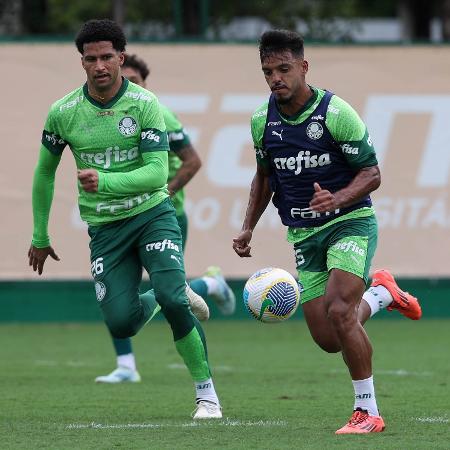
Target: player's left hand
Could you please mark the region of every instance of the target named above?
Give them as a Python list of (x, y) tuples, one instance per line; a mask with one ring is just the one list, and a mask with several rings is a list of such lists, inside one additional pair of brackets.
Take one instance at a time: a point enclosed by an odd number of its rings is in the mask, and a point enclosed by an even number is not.
[(49, 256), (55, 260), (60, 262), (60, 259), (55, 252), (53, 248), (49, 246), (42, 248), (38, 248), (32, 245), (31, 245), (28, 251), (29, 266), (32, 266), (34, 271), (40, 275), (42, 274), (44, 265), (47, 258)]
[(83, 169), (78, 171), (78, 178), (81, 184), (84, 191), (94, 193), (98, 191), (98, 183), (99, 179), (97, 170), (93, 169)]
[(233, 243), (232, 245), (235, 252), (241, 257), (251, 257), (251, 246), (249, 245), (252, 238), (252, 230), (245, 230), (240, 232), (240, 233), (237, 237), (233, 239)]
[(309, 205), (312, 210), (320, 213), (325, 212), (329, 212), (338, 209), (335, 195), (329, 191), (320, 187), (319, 183), (315, 182), (314, 185), (314, 189), (315, 191), (311, 201), (310, 201)]

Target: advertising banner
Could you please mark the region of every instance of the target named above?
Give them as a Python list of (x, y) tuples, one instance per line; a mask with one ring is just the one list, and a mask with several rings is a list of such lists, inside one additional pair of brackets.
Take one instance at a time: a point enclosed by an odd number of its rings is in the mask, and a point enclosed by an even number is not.
[[(450, 207), (449, 192), (450, 170), (450, 47), (334, 47), (305, 46), (305, 57), (309, 62), (308, 83), (334, 92), (352, 105), (366, 122), (377, 152), (382, 175), (382, 186), (372, 195), (379, 223), (379, 242), (372, 268), (387, 267), (397, 275), (416, 277), (450, 277), (450, 266), (446, 259), (450, 246)], [(295, 274), (294, 252), (285, 239), (286, 231), (272, 205), (267, 209), (254, 233), (251, 258), (240, 259), (232, 249), (232, 240), (239, 232), (245, 212), (255, 165), (249, 123), (253, 111), (268, 98), (269, 91), (261, 71), (257, 45), (128, 45), (128, 51), (142, 57), (152, 69), (146, 86), (176, 113), (188, 132), (203, 162), (202, 168), (186, 189), (186, 209), (189, 219), (189, 233), (186, 254), (187, 277), (200, 276), (209, 265), (219, 265), (227, 277), (245, 278), (258, 269), (267, 266), (279, 266)], [(3, 101), (1, 112), (3, 162), (0, 168), (1, 239), (3, 255), (0, 261), (0, 278), (5, 279), (38, 278), (28, 266), (27, 254), (32, 232), (31, 192), (33, 172), (37, 159), (43, 125), (50, 105), (86, 81), (75, 46), (70, 44), (10, 44), (1, 46)], [(45, 278), (90, 279), (89, 241), (85, 226), (80, 220), (77, 207), (76, 170), (70, 149), (66, 147), (57, 175), (49, 228), (52, 244), (62, 261), (47, 260), (44, 272)]]

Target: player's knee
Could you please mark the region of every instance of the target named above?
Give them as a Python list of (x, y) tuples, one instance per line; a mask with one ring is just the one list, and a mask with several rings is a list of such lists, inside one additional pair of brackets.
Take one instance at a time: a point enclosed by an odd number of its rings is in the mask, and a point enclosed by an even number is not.
[(186, 336), (194, 327), (194, 321), (193, 316), (190, 311), (189, 305), (183, 290), (183, 295), (174, 296), (171, 298), (166, 298), (164, 303), (161, 303), (161, 311), (168, 322), (172, 330), (174, 339), (176, 341)]
[(327, 313), (328, 318), (334, 329), (339, 330), (344, 329), (351, 325), (357, 319), (355, 307), (342, 299), (335, 299), (331, 302), (329, 307)]
[(162, 312), (169, 322), (173, 319), (178, 318), (182, 316), (189, 316), (189, 308), (187, 300), (183, 297), (175, 299), (173, 298), (171, 299), (167, 298), (161, 305)]
[(108, 327), (112, 336), (116, 338), (122, 339), (131, 337), (137, 334), (139, 327), (137, 322), (131, 317), (133, 316), (125, 314), (117, 314), (112, 317), (106, 318), (105, 320)]
[(122, 321), (116, 321), (107, 324), (111, 334), (114, 338), (121, 339), (129, 338), (136, 335), (140, 327), (135, 326), (131, 323)]

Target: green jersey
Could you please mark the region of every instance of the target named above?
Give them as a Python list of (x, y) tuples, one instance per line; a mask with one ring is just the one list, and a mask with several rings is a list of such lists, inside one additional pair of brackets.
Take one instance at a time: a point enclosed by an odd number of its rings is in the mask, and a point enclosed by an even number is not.
[[(170, 149), (169, 156), (169, 171), (168, 182), (170, 182), (175, 176), (182, 164), (181, 160), (178, 156), (178, 152), (190, 144), (190, 140), (181, 123), (174, 113), (168, 108), (163, 105), (161, 105), (163, 115), (167, 131)], [(183, 213), (184, 207), (184, 189), (179, 189), (171, 198), (178, 216)]]
[(161, 107), (154, 94), (124, 79), (121, 87), (115, 97), (106, 104), (99, 103), (90, 96), (86, 85), (75, 90), (53, 104), (48, 115), (43, 132), (40, 156), (35, 172), (33, 187), (33, 208), (34, 222), (33, 245), (40, 247), (49, 245), (48, 230), (48, 218), (53, 195), (54, 175), (65, 147), (69, 146), (75, 159), (77, 169), (95, 169), (98, 173), (98, 191), (94, 193), (84, 191), (78, 181), (78, 200), (81, 218), (90, 225), (100, 225), (139, 214), (157, 205), (168, 197), (167, 184), (168, 169), (167, 164), (169, 145)]
[(55, 155), (61, 154), (66, 145), (70, 147), (78, 169), (94, 168), (99, 172), (99, 187), (97, 193), (86, 193), (78, 183), (80, 213), (83, 220), (92, 225), (97, 225), (132, 216), (151, 208), (168, 196), (164, 185), (151, 191), (128, 192), (118, 193), (108, 188), (108, 174), (131, 172), (144, 166), (143, 154), (147, 152), (160, 151), (168, 151), (168, 141), (161, 109), (157, 99), (152, 93), (124, 79), (121, 89), (109, 103), (103, 105), (97, 102), (88, 94), (86, 85), (77, 89), (52, 105), (43, 131), (42, 144)]

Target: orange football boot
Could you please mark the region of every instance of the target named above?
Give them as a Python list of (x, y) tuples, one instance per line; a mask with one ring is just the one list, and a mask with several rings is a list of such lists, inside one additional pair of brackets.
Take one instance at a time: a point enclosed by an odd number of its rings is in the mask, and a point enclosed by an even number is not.
[(377, 432), (381, 432), (385, 429), (385, 425), (383, 420), (381, 416), (370, 416), (367, 411), (357, 408), (353, 413), (348, 423), (341, 428), (336, 431), (335, 434), (357, 434)]
[(389, 311), (396, 309), (403, 315), (413, 320), (419, 320), (422, 315), (422, 311), (418, 299), (407, 292), (400, 289), (391, 273), (387, 269), (382, 269), (374, 272), (371, 286), (384, 286), (390, 293), (393, 299), (392, 303), (388, 305), (386, 309)]

